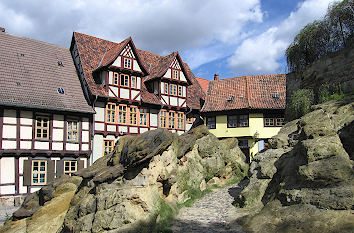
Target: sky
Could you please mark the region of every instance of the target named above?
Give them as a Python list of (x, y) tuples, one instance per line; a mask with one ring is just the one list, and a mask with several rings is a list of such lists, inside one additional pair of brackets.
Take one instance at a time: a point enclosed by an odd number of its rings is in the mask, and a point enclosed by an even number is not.
[(131, 35), (136, 47), (145, 50), (161, 55), (166, 55), (174, 51), (179, 51), (183, 61), (187, 62), (196, 76), (207, 79), (213, 79), (213, 74), (218, 73), (221, 79), (245, 75), (287, 73), (285, 51), (297, 33), (307, 24), (324, 16), (330, 3), (335, 0), (183, 0), (58, 0), (54, 1), (42, 0), (0, 0), (0, 27), (4, 27), (7, 33), (32, 38), (69, 48), (73, 31), (79, 32), (116, 42), (120, 42)]

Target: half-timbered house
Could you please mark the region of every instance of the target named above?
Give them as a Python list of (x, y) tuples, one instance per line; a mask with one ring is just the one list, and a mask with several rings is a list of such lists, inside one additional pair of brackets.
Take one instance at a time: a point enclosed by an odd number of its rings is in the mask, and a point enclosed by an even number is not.
[(94, 112), (84, 96), (69, 49), (31, 39), (11, 35), (0, 31), (0, 177), (0, 197), (4, 199), (27, 194), (36, 191), (56, 177), (64, 173), (68, 175), (88, 165), (91, 152), (92, 117)]
[(80, 33), (74, 32), (70, 49), (86, 95), (96, 112), (94, 119), (94, 139), (93, 156), (94, 160), (113, 150), (114, 142), (121, 136), (127, 134), (137, 134), (159, 128), (165, 128), (175, 133), (181, 134), (190, 128), (194, 118), (199, 112), (204, 96), (202, 89), (187, 64), (183, 62), (178, 52), (174, 52), (166, 56), (161, 56), (136, 48), (132, 39), (128, 38), (120, 43), (116, 43)]

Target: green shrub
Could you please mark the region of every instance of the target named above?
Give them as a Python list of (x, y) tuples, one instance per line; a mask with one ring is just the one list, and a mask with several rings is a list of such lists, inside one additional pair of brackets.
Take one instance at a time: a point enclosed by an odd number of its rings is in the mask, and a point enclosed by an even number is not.
[(329, 100), (343, 100), (344, 98), (344, 94), (343, 92), (340, 84), (336, 85), (328, 84), (322, 84), (319, 89), (318, 92), (317, 103), (321, 103), (325, 102)]
[(300, 89), (295, 91), (291, 97), (289, 105), (287, 106), (286, 113), (286, 118), (289, 120), (293, 120), (301, 117), (306, 114), (310, 112), (311, 107), (314, 101), (314, 98), (313, 91), (309, 89)]

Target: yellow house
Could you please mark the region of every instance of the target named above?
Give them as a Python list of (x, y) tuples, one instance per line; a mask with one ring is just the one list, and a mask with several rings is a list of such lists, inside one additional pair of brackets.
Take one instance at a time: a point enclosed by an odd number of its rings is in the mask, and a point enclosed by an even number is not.
[(275, 74), (273, 75), (259, 75), (247, 76), (223, 79), (219, 79), (218, 75), (214, 75), (214, 81), (209, 81), (206, 98), (206, 101), (201, 111), (207, 126), (214, 135), (221, 139), (234, 137), (238, 138), (240, 147), (250, 160), (258, 152), (266, 148), (268, 139), (277, 134), (284, 122), (284, 116), (286, 92), (286, 81), (285, 74)]

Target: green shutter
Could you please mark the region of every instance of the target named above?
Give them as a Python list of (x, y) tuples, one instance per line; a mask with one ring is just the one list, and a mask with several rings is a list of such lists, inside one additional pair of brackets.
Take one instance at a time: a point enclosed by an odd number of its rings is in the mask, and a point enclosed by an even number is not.
[(48, 160), (47, 163), (48, 161), (47, 172), (47, 184), (53, 181), (55, 177), (55, 160)]
[(24, 160), (23, 165), (23, 185), (26, 186), (30, 186), (31, 184), (31, 160)]
[(59, 178), (64, 172), (64, 161), (62, 158), (60, 161), (59, 159), (56, 163), (56, 177)]

